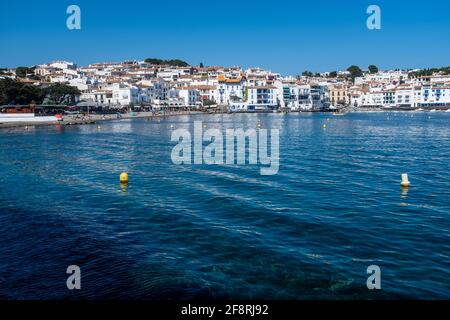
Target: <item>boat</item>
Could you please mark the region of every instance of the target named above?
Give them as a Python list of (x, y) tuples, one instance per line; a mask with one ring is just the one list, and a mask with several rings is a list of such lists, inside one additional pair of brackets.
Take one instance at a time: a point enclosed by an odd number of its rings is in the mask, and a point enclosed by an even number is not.
[(17, 123), (24, 122), (22, 123), (55, 122), (62, 121), (62, 116), (59, 114), (52, 116), (44, 116), (36, 115), (34, 106), (25, 106), (27, 107), (19, 106), (6, 106), (0, 108), (0, 123)]

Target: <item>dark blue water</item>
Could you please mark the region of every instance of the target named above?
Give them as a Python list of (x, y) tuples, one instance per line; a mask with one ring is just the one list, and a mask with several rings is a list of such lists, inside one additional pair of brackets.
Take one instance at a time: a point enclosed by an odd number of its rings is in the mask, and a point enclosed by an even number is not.
[[(201, 298), (328, 299), (450, 298), (450, 113), (357, 113), (340, 116), (321, 114), (211, 115), (183, 116), (160, 120), (128, 120), (103, 123), (100, 130), (95, 126), (0, 129), (0, 298), (15, 299), (81, 298), (144, 298), (148, 299)], [(257, 166), (211, 166), (205, 165), (179, 166), (172, 164), (170, 156), (174, 143), (170, 142), (171, 126), (192, 129), (194, 120), (203, 120), (211, 128), (256, 128), (257, 119), (261, 120), (262, 128), (280, 128), (280, 171), (276, 176), (261, 176)], [(70, 292), (66, 287), (66, 268), (70, 265), (80, 265), (82, 290)], [(371, 291), (366, 288), (367, 266), (380, 265), (382, 290)], [(118, 178), (121, 171), (130, 173), (130, 183), (126, 192), (119, 187)], [(408, 172), (412, 185), (408, 191), (400, 189), (400, 173)], [(326, 130), (321, 127), (330, 118)]]

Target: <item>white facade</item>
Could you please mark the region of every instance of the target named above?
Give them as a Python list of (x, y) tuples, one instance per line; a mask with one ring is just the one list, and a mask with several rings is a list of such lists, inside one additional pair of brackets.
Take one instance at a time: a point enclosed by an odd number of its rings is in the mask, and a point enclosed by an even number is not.
[(194, 89), (186, 88), (184, 89), (179, 90), (179, 97), (184, 100), (184, 105), (188, 107), (197, 107), (200, 105), (201, 101), (199, 91)]
[(229, 105), (233, 101), (242, 101), (244, 97), (246, 82), (245, 78), (238, 78), (230, 79), (222, 77), (221, 79), (219, 76), (219, 82), (218, 80), (216, 95), (214, 100), (219, 104), (224, 105)]
[(408, 107), (416, 107), (415, 95), (414, 88), (412, 87), (400, 87), (396, 89), (395, 94), (395, 104), (398, 108), (403, 106)]
[(421, 107), (433, 108), (436, 107), (450, 107), (450, 85), (446, 86), (434, 86), (428, 85), (430, 86), (423, 86), (421, 90), (421, 99), (419, 105)]
[(249, 111), (266, 111), (273, 110), (277, 109), (276, 87), (270, 86), (257, 86), (248, 88), (247, 107)]

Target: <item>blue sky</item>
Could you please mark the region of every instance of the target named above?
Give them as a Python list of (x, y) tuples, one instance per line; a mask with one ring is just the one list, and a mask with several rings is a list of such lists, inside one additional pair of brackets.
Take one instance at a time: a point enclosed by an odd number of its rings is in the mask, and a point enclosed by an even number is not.
[[(407, 1), (403, 0), (328, 0), (302, 1), (230, 0), (222, 1), (174, 0), (166, 1), (142, 0), (114, 1), (94, 0), (48, 1), (12, 1), (0, 0), (0, 66), (9, 67), (38, 64), (58, 59), (70, 60), (80, 65), (103, 61), (118, 61), (150, 57), (183, 59), (192, 64), (221, 65), (261, 66), (285, 74), (297, 74), (305, 70), (326, 71), (345, 69), (352, 63), (365, 67), (374, 63), (382, 69), (450, 66), (450, 0)], [(71, 31), (66, 28), (66, 9), (71, 3), (81, 7), (82, 30)], [(366, 26), (366, 9), (371, 3), (381, 7), (382, 30), (368, 30)]]

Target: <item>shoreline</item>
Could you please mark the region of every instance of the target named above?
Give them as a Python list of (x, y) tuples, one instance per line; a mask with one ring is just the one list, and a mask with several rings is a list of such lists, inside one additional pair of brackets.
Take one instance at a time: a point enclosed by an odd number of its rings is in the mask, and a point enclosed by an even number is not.
[[(75, 115), (64, 115), (62, 121), (42, 122), (32, 121), (34, 122), (29, 121), (5, 123), (0, 123), (0, 129), (7, 128), (39, 126), (45, 126), (58, 125), (65, 126), (80, 125), (95, 124), (107, 121), (115, 121), (146, 118), (161, 118), (186, 115), (209, 114), (237, 114), (250, 113), (259, 114), (270, 113), (268, 112), (215, 112), (215, 113), (200, 111), (184, 111), (180, 112), (161, 113), (143, 112), (137, 112), (132, 115), (128, 114), (123, 114), (119, 119), (116, 114), (107, 114), (103, 115), (97, 114), (92, 114), (87, 116)], [(279, 113), (325, 113), (343, 115), (350, 113), (388, 113), (411, 112), (427, 113), (434, 112), (450, 112), (450, 109), (444, 110), (436, 110), (432, 111), (428, 110), (394, 110), (372, 109), (367, 109), (357, 110), (353, 109), (345, 112), (321, 111), (298, 111), (276, 112)]]
[(68, 126), (77, 125), (96, 124), (101, 122), (110, 121), (115, 121), (144, 118), (161, 118), (184, 115), (206, 114), (208, 113), (197, 111), (185, 111), (181, 112), (165, 113), (166, 114), (158, 113), (157, 114), (150, 112), (136, 112), (134, 115), (124, 114), (119, 118), (116, 114), (107, 114), (103, 115), (97, 114), (92, 114), (87, 116), (75, 115), (64, 115), (62, 121), (42, 122), (31, 122), (29, 121), (5, 123), (0, 123), (0, 129), (5, 128), (10, 128), (27, 126), (48, 126), (55, 125)]

